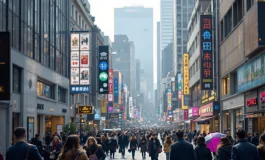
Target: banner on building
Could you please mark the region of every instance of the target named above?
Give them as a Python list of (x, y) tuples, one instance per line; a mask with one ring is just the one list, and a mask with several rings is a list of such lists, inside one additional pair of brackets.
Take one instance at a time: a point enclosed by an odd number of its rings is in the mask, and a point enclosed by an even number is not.
[(105, 99), (101, 99), (101, 113), (107, 113), (107, 108)]
[(182, 74), (180, 73), (178, 73), (177, 77), (178, 75), (177, 80), (178, 86), (177, 84), (178, 88), (178, 100), (182, 100)]
[[(186, 95), (182, 95), (182, 106), (181, 104), (182, 108), (181, 106), (182, 110), (186, 110), (190, 107), (187, 105), (187, 99), (186, 101), (184, 100), (185, 96)], [(185, 104), (185, 102), (186, 102), (186, 103)]]
[[(10, 100), (10, 87), (11, 83), (10, 72), (11, 62), (10, 53), (11, 49), (10, 44), (10, 33), (8, 32), (0, 32), (0, 69), (1, 73), (0, 84), (0, 100)], [(20, 81), (19, 83), (21, 83)]]
[(108, 72), (109, 74), (109, 46), (99, 46), (98, 64), (98, 86), (99, 94), (107, 94), (109, 93), (109, 89), (108, 85), (109, 83), (108, 81), (109, 77)]
[(133, 116), (133, 101), (132, 97), (129, 97), (129, 115), (131, 119)]
[(188, 95), (190, 94), (189, 87), (189, 55), (188, 53), (184, 53), (183, 58), (183, 95)]
[(212, 45), (213, 47), (212, 41), (213, 43), (212, 33), (213, 35), (212, 26), (212, 15), (201, 15), (200, 18), (200, 24), (201, 44), (201, 51), (200, 55), (201, 65), (201, 90), (213, 90), (213, 52)]
[(82, 93), (89, 93), (90, 91), (90, 66), (89, 61), (90, 61), (89, 57), (90, 43), (89, 38), (90, 40), (90, 34), (85, 32), (75, 32), (71, 33), (71, 42), (70, 47), (71, 45), (70, 60), (71, 64), (70, 65), (70, 92), (71, 94)]
[(114, 75), (112, 74), (114, 74), (113, 69), (109, 69), (109, 81), (107, 82), (109, 82), (108, 86), (109, 94), (113, 94), (113, 79)]
[(118, 77), (115, 77), (114, 80), (114, 103), (118, 103), (119, 99), (119, 82)]

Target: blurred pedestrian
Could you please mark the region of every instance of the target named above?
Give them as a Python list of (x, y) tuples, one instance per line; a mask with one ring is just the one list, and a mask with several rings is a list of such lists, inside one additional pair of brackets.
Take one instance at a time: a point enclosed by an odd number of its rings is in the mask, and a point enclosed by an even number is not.
[(227, 137), (224, 137), (220, 139), (220, 142), (218, 146), (217, 145), (216, 155), (218, 160), (227, 160), (231, 159), (231, 157), (232, 145), (230, 141)]
[(170, 152), (171, 146), (173, 143), (173, 142), (170, 136), (166, 137), (166, 139), (164, 145), (164, 151), (166, 155), (166, 160), (169, 160), (170, 156)]
[(196, 160), (211, 160), (213, 159), (210, 149), (206, 147), (205, 140), (205, 138), (201, 136), (200, 136), (197, 141), (197, 145), (195, 149), (196, 156)]
[(260, 142), (258, 146), (257, 147), (259, 155), (260, 160), (265, 160), (265, 133), (263, 133), (260, 137)]

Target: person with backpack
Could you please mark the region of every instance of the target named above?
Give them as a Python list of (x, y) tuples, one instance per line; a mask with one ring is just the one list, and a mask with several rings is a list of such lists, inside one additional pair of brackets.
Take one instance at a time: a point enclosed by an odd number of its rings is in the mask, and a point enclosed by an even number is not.
[(101, 145), (97, 144), (97, 142), (95, 138), (93, 137), (89, 137), (87, 140), (85, 147), (86, 152), (89, 159), (90, 160), (105, 160), (106, 156), (104, 150), (103, 150)]
[(62, 149), (60, 154), (59, 155), (58, 160), (88, 160), (88, 158), (85, 152), (82, 148), (80, 144), (80, 141), (78, 136), (76, 135), (70, 135), (66, 140), (66, 141)]
[(26, 129), (22, 127), (19, 127), (15, 129), (14, 133), (16, 141), (16, 143), (11, 147), (7, 150), (6, 155), (6, 160), (42, 160), (42, 158), (36, 146), (26, 143)]

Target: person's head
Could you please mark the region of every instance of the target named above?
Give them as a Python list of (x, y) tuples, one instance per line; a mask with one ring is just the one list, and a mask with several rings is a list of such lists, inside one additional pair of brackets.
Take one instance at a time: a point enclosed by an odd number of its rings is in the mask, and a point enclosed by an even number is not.
[(58, 136), (54, 136), (53, 139), (54, 142), (59, 142), (60, 140)]
[(247, 134), (248, 137), (251, 137), (252, 135), (249, 131)]
[(220, 144), (225, 145), (231, 144), (231, 143), (228, 137), (222, 137), (220, 140)]
[(144, 134), (143, 134), (141, 138), (142, 140), (146, 140), (146, 138)]
[(35, 138), (39, 139), (40, 138), (40, 134), (36, 133), (38, 134), (35, 134)]
[(261, 144), (265, 145), (265, 133), (264, 133), (260, 135), (260, 140), (259, 138), (260, 144)]
[(171, 144), (172, 141), (170, 136), (167, 136), (166, 139), (166, 143)]
[(259, 136), (259, 134), (260, 133), (256, 132), (255, 131), (254, 136)]
[(176, 133), (177, 138), (183, 138), (184, 136), (184, 131), (182, 130), (178, 130)]
[(79, 144), (80, 141), (78, 135), (69, 135), (64, 145), (63, 150), (68, 149), (74, 149), (72, 148), (79, 149), (80, 147), (80, 142)]
[(205, 138), (203, 136), (199, 136), (197, 140), (197, 144), (199, 145), (200, 144), (205, 144)]
[(246, 133), (244, 129), (237, 129), (236, 133), (237, 139), (244, 139), (246, 137)]
[(89, 147), (90, 146), (97, 145), (97, 142), (95, 138), (94, 137), (90, 137), (87, 139), (86, 146)]
[(157, 138), (155, 133), (153, 133), (152, 136), (152, 138), (156, 139)]
[(124, 131), (123, 132), (122, 130), (121, 135), (124, 136)]
[(26, 138), (26, 129), (22, 127), (18, 127), (14, 130), (14, 134), (16, 138), (16, 140), (25, 140)]

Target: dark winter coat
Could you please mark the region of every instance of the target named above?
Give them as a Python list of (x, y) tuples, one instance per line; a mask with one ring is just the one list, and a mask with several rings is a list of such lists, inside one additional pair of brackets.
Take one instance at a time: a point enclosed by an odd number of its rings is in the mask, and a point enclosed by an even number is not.
[(220, 160), (230, 160), (231, 158), (232, 149), (232, 145), (227, 145), (220, 147), (217, 151), (217, 159)]
[(130, 143), (130, 149), (132, 150), (136, 150), (137, 148), (137, 143), (138, 145), (137, 140), (131, 140)]
[(193, 145), (186, 141), (182, 138), (179, 138), (172, 146), (171, 144), (170, 159), (171, 160), (196, 160), (196, 157), (195, 152), (193, 148)]
[(112, 152), (116, 152), (117, 147), (118, 149), (118, 144), (116, 139), (110, 139), (109, 142), (108, 149)]
[(265, 146), (261, 144), (257, 147), (258, 151), (260, 160), (265, 160)]
[(147, 152), (147, 140), (141, 140), (140, 143), (141, 152)]
[(259, 144), (259, 137), (258, 136), (254, 136), (253, 138), (252, 136), (251, 142), (253, 145), (258, 146)]
[(197, 159), (198, 160), (212, 160), (212, 157), (211, 152), (209, 148), (207, 148), (205, 144), (200, 144), (196, 146), (195, 151)]
[(232, 160), (259, 160), (258, 154), (258, 150), (257, 150), (256, 146), (255, 146), (252, 144), (248, 142), (247, 141), (246, 139), (242, 139), (241, 141), (240, 139), (236, 145), (232, 147)]
[(103, 150), (101, 145), (95, 146), (97, 145), (92, 145), (94, 146), (90, 146), (90, 148), (86, 148), (86, 152), (88, 159), (90, 155), (95, 154), (96, 154), (96, 155), (98, 159), (99, 160), (103, 160), (107, 157), (106, 156), (104, 152), (104, 150)]
[[(155, 141), (155, 143), (153, 137), (151, 137), (149, 141), (149, 147), (148, 145), (149, 155), (151, 157), (158, 157), (158, 153), (159, 155), (158, 150), (158, 149), (162, 148), (160, 141), (156, 138)], [(157, 148), (154, 148), (154, 144), (156, 147)]]

